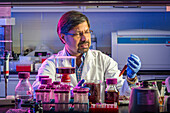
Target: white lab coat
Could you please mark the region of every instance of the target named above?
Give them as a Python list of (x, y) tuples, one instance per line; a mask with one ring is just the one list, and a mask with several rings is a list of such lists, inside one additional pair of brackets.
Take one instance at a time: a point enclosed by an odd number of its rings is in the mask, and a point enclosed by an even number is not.
[[(88, 50), (88, 51), (85, 58), (82, 74), (81, 79), (90, 80), (101, 80), (101, 99), (103, 103), (104, 101), (104, 93), (105, 87), (106, 89), (105, 82), (106, 78), (117, 78), (117, 88), (119, 89), (120, 95), (130, 96), (130, 92), (131, 90), (126, 80), (121, 77), (123, 76), (119, 77), (120, 70), (119, 72), (118, 68), (118, 64), (110, 57), (97, 50)], [(39, 84), (38, 79), (38, 75), (48, 75), (51, 79), (52, 77), (52, 81), (55, 81), (56, 74), (55, 61), (55, 57), (58, 56), (67, 56), (66, 53), (65, 48), (57, 54), (53, 55), (45, 61), (44, 61), (39, 70), (38, 73), (36, 80), (32, 85), (34, 90), (38, 88)], [(71, 82), (72, 86), (74, 87), (76, 86), (78, 82), (77, 81), (76, 74), (72, 74), (71, 76), (70, 74)]]

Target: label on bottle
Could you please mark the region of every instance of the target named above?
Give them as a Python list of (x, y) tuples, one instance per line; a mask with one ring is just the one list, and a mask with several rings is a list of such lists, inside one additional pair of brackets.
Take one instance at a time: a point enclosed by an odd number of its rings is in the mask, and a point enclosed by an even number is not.
[(150, 91), (146, 92), (137, 92), (137, 104), (140, 105), (154, 105), (154, 101), (155, 97), (154, 96), (154, 92), (153, 91)]

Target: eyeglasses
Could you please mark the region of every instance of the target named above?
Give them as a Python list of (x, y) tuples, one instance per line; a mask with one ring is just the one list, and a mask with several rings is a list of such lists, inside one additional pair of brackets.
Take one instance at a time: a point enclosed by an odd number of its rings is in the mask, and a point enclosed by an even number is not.
[(93, 32), (92, 30), (88, 30), (86, 31), (83, 33), (84, 32), (74, 33), (76, 34), (68, 33), (63, 33), (66, 35), (70, 35), (74, 37), (82, 37), (83, 35), (88, 36)]

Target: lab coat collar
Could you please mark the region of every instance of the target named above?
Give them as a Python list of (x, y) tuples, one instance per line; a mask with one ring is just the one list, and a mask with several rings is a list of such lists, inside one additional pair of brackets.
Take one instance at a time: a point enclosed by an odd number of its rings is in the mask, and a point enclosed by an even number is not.
[[(86, 56), (85, 57), (83, 69), (81, 79), (87, 79), (87, 75), (89, 75), (89, 70), (91, 67), (95, 67), (93, 66), (94, 64), (92, 62), (94, 58), (95, 60), (95, 58), (92, 53), (93, 50), (90, 50), (90, 48), (87, 52)], [(71, 79), (73, 86), (76, 86), (78, 82), (77, 81), (76, 74), (73, 74), (69, 77), (71, 77)], [(59, 52), (59, 56), (67, 56), (67, 55), (66, 51), (65, 46), (61, 52)]]
[(94, 59), (95, 61), (95, 58), (92, 53), (93, 50), (91, 50), (89, 49), (86, 56), (84, 63), (82, 74), (81, 79), (85, 79), (85, 80), (89, 79), (90, 76), (88, 75), (92, 75), (90, 73), (90, 69), (93, 67), (95, 67), (95, 65), (93, 61)]

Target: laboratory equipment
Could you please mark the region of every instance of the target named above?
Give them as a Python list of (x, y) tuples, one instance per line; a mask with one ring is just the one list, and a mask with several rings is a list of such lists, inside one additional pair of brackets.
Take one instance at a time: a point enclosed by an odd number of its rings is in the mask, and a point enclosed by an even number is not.
[(108, 78), (107, 80), (106, 78), (107, 89), (106, 87), (105, 94), (105, 103), (110, 104), (114, 104), (115, 107), (118, 107), (119, 101), (119, 92), (116, 87), (117, 83), (117, 79), (115, 78)]
[(89, 109), (89, 113), (118, 113), (119, 112), (118, 108), (113, 105), (115, 104), (110, 104), (102, 103), (100, 104), (91, 104), (91, 107)]
[(78, 104), (79, 102), (78, 107), (78, 112), (88, 112), (88, 106), (90, 105), (86, 104), (89, 102), (88, 98), (89, 88), (78, 88), (77, 91), (77, 97), (75, 97), (73, 98), (78, 98)]
[(140, 87), (140, 82), (137, 82), (135, 87)]
[(6, 51), (5, 49), (4, 54), (4, 69), (3, 74), (4, 72), (5, 86), (5, 98), (7, 95), (7, 87), (8, 83), (9, 71), (9, 58), (10, 54), (7, 49)]
[(158, 113), (159, 113), (159, 106), (158, 97), (157, 90), (155, 88), (149, 87), (148, 82), (149, 81), (143, 81), (143, 86), (140, 87), (132, 88), (129, 101), (129, 113), (136, 113), (136, 110), (139, 113), (149, 112)]
[(158, 95), (158, 97), (160, 97), (160, 93), (158, 88), (157, 83), (155, 80), (153, 83), (152, 81), (153, 89), (154, 87), (157, 91)]
[(36, 102), (42, 101), (44, 98), (44, 96), (43, 89), (37, 89), (36, 91), (35, 89), (36, 97)]
[(57, 89), (54, 91), (55, 95), (55, 112), (68, 112), (70, 109), (70, 104), (69, 106), (70, 98), (70, 90), (59, 88), (61, 89)]
[(41, 83), (41, 79), (44, 78), (49, 78), (49, 76), (47, 75), (40, 75), (38, 76), (40, 85)]
[[(73, 91), (74, 103), (78, 103), (78, 99), (79, 100), (77, 92), (78, 88), (74, 88)], [(78, 110), (78, 104), (74, 104), (74, 111), (77, 112)]]
[(53, 81), (53, 83), (52, 83), (55, 89), (61, 88), (60, 87), (60, 83), (62, 82), (58, 81)]
[(165, 82), (166, 88), (167, 86), (167, 91), (170, 92), (170, 76), (166, 78)]
[(75, 74), (76, 62), (76, 57), (74, 56), (57, 56), (56, 59), (56, 72), (57, 74), (61, 74), (62, 76), (61, 80), (62, 84), (66, 84), (70, 85), (71, 80), (70, 79), (70, 74)]
[(19, 72), (18, 75), (19, 81), (15, 89), (15, 107), (18, 109), (29, 109), (25, 107), (24, 108), (20, 106), (22, 105), (20, 104), (24, 104), (26, 101), (30, 101), (33, 100), (33, 89), (29, 81), (30, 73), (28, 72)]
[(42, 90), (43, 92), (44, 98), (42, 100), (43, 106), (43, 110), (46, 111), (50, 111), (50, 103), (49, 105), (50, 101), (50, 91), (52, 90), (48, 89), (44, 89)]
[(60, 110), (60, 104), (58, 104), (60, 99), (60, 93), (59, 89), (57, 89), (54, 91), (55, 97), (55, 104), (56, 102), (55, 107), (55, 112), (59, 112)]
[(125, 65), (121, 71), (119, 75), (119, 77), (122, 75), (127, 68), (127, 65)]
[(101, 80), (85, 80), (84, 86), (87, 87), (91, 88), (90, 89), (89, 92), (91, 95), (89, 97), (89, 104), (92, 104), (101, 103), (101, 97), (100, 90), (101, 84)]
[(164, 105), (164, 101), (165, 91), (166, 88), (165, 81), (162, 81), (162, 84), (159, 98), (159, 102), (160, 106), (163, 106)]
[(129, 55), (133, 53), (139, 56), (141, 60), (142, 64), (140, 71), (141, 70), (151, 70), (155, 71), (160, 70), (170, 70), (170, 61), (169, 57), (170, 53), (170, 46), (169, 48), (170, 42), (170, 31), (159, 30), (153, 29), (132, 29), (130, 30), (125, 30), (114, 32), (111, 33), (111, 51), (112, 57), (119, 65), (118, 64), (118, 69), (122, 69), (124, 65), (127, 61), (126, 60)]
[(41, 86), (42, 88), (44, 85), (46, 89), (47, 84), (51, 84), (52, 83), (52, 79), (50, 78), (41, 78), (41, 83), (38, 88), (39, 90)]
[(16, 64), (16, 71), (19, 72), (32, 72), (33, 70), (33, 64)]

